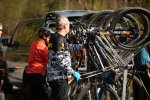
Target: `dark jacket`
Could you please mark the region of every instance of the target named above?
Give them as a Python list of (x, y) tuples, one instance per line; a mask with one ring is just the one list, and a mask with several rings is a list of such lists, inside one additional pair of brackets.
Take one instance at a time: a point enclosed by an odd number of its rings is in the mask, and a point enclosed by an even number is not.
[(51, 81), (59, 79), (65, 79), (67, 78), (67, 74), (73, 74), (74, 70), (71, 67), (71, 59), (70, 52), (79, 50), (83, 48), (83, 44), (67, 44), (66, 39), (65, 37), (57, 33), (55, 33), (52, 37), (50, 42), (49, 44), (48, 59), (47, 76), (48, 81)]

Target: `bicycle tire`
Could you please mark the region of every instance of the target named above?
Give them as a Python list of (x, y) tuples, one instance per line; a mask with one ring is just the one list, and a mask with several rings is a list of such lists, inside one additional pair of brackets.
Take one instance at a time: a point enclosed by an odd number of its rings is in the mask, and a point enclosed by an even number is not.
[[(103, 10), (99, 12), (94, 14), (94, 15), (90, 17), (92, 18), (88, 23), (88, 28), (93, 27), (97, 27), (92, 25), (98, 22), (100, 25), (101, 23), (101, 22), (105, 16), (113, 12), (113, 10)], [(99, 27), (99, 25), (96, 26)]]
[[(82, 89), (77, 99), (78, 100), (96, 100), (96, 97), (93, 91), (92, 93), (91, 90), (93, 90), (94, 86), (93, 84), (89, 84), (84, 88)], [(108, 92), (107, 93), (109, 92), (111, 94), (108, 96), (111, 97), (110, 100), (120, 100), (119, 96), (118, 96), (114, 90), (110, 88), (106, 88), (108, 89), (104, 90)], [(103, 87), (100, 87), (101, 89), (99, 93), (100, 97), (104, 97), (103, 98), (100, 98), (100, 100), (107, 100), (105, 97), (107, 96), (103, 95), (100, 95), (104, 92), (103, 89)], [(88, 96), (85, 94), (89, 93), (87, 92), (90, 91), (91, 96), (89, 96), (90, 97), (92, 98), (87, 98)], [(110, 96), (110, 95), (111, 95), (112, 96)], [(104, 98), (105, 98), (105, 99), (104, 99)]]
[(87, 83), (87, 80), (85, 79), (83, 80), (81, 80), (77, 83), (74, 79), (73, 81), (69, 86), (68, 96), (68, 100), (76, 100), (79, 92), (81, 91), (81, 89), (85, 87)]
[(105, 90), (105, 87), (101, 88), (100, 94), (101, 98), (99, 99), (104, 100), (120, 100), (120, 98), (116, 92), (113, 88), (110, 88), (110, 87)]
[[(150, 15), (149, 11), (148, 11), (145, 9), (138, 7), (129, 7), (125, 8), (122, 12), (117, 13), (114, 17), (113, 15), (112, 19), (113, 19), (111, 24), (110, 25), (110, 30), (114, 31), (114, 28), (118, 21), (120, 19), (125, 16), (125, 15), (130, 14), (132, 13), (137, 15), (141, 18), (143, 22), (143, 26), (144, 28), (143, 33), (140, 34), (142, 34), (138, 41), (137, 40), (136, 44), (132, 43), (135, 45), (126, 45), (120, 44), (120, 43), (115, 40), (117, 39), (113, 39), (116, 44), (120, 47), (124, 49), (131, 50), (133, 50), (139, 47), (144, 45), (148, 40), (149, 36), (149, 27)], [(117, 20), (116, 18), (117, 16)], [(141, 16), (142, 15), (144, 16)]]
[[(135, 100), (142, 100), (143, 95), (142, 95), (144, 91), (144, 89), (143, 85), (139, 79), (135, 76), (132, 76), (132, 75), (128, 73), (127, 77), (128, 79), (127, 83), (126, 96), (126, 100), (129, 100), (130, 98), (134, 98), (135, 94), (133, 93), (134, 92), (129, 90), (134, 89), (133, 85), (132, 87), (133, 84), (132, 83), (133, 81), (134, 85), (137, 85), (136, 86), (137, 91), (135, 92), (138, 92), (139, 96), (138, 94), (139, 98)], [(120, 76), (116, 78), (117, 86), (118, 84), (118, 89), (115, 90), (118, 91), (119, 96), (121, 97), (122, 95), (122, 89), (123, 85), (122, 87), (123, 74), (120, 74), (122, 75), (118, 75)]]
[[(88, 97), (87, 95), (86, 98), (84, 98), (84, 97), (88, 91), (92, 88), (92, 84), (88, 84), (85, 86), (86, 87), (82, 89), (77, 98), (77, 100), (88, 100), (87, 96)], [(89, 98), (89, 100), (94, 100), (91, 98)]]

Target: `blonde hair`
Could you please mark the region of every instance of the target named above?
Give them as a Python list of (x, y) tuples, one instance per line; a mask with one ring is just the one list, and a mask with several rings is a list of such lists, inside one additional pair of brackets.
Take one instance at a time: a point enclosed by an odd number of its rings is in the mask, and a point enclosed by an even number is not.
[(68, 18), (63, 16), (59, 16), (56, 20), (56, 29), (62, 29), (64, 25), (65, 25), (69, 24), (69, 22)]

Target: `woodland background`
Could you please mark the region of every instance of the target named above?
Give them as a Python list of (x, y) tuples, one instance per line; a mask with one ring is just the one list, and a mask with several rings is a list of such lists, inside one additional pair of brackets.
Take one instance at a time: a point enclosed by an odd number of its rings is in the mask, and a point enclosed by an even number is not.
[(114, 10), (119, 8), (128, 6), (132, 7), (135, 6), (139, 6), (147, 9), (150, 10), (150, 0), (0, 0), (0, 23), (3, 23), (4, 29), (3, 31), (5, 35), (11, 35), (11, 33), (14, 29), (18, 22), (25, 20), (37, 18), (44, 18), (47, 12), (58, 10), (81, 10), (85, 9), (90, 10), (99, 10), (97, 11), (108, 9), (114, 9)]

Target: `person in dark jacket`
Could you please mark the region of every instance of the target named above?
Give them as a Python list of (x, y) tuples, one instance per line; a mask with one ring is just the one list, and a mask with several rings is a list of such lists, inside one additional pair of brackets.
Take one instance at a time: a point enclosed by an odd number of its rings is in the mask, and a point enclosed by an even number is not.
[(77, 44), (79, 45), (72, 44), (68, 44), (65, 37), (67, 33), (68, 33), (70, 28), (69, 21), (66, 17), (62, 16), (59, 16), (56, 20), (56, 32), (52, 37), (49, 44), (48, 60), (47, 75), (47, 80), (52, 90), (51, 97), (52, 100), (67, 100), (68, 98), (68, 84), (67, 75), (71, 73), (76, 80), (77, 82), (80, 78), (80, 74), (71, 68), (71, 59), (70, 52), (78, 50), (80, 50), (85, 46), (82, 44)]

